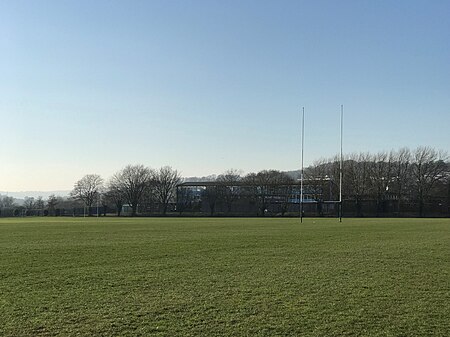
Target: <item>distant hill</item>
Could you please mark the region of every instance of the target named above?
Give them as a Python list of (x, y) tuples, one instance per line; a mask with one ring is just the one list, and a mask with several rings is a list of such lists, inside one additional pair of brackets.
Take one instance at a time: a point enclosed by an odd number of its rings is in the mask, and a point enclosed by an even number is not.
[[(217, 177), (217, 175), (208, 175), (210, 176), (198, 177), (185, 177), (184, 176), (183, 181), (194, 182), (204, 182), (215, 181)], [(295, 179), (300, 179), (300, 170), (295, 170), (291, 171), (282, 171), (292, 178)]]
[(0, 191), (0, 195), (7, 195), (16, 199), (23, 199), (26, 197), (32, 197), (37, 198), (37, 197), (42, 195), (43, 199), (47, 199), (49, 196), (53, 194), (57, 196), (65, 197), (69, 195), (70, 191), (68, 190), (58, 190), (56, 191), (28, 191), (12, 192)]
[[(46, 199), (53, 194), (57, 196), (64, 197), (68, 197), (71, 191), (69, 190), (56, 190), (54, 191), (26, 191), (12, 192), (0, 191), (0, 196), (7, 195), (15, 199), (17, 204), (22, 204), (25, 197), (32, 197), (36, 198), (40, 196), (44, 199)], [(202, 182), (215, 181), (217, 175), (213, 174), (208, 176), (198, 177), (183, 177), (183, 181), (196, 182)], [(292, 171), (283, 171), (288, 175), (294, 179), (300, 179), (300, 170), (294, 170)]]
[(284, 173), (285, 173), (289, 176), (294, 179), (300, 179), (301, 170), (300, 172), (300, 170), (296, 170), (292, 171), (284, 171)]
[(193, 182), (204, 182), (215, 181), (217, 177), (216, 175), (208, 175), (210, 176), (198, 177), (183, 177), (182, 181)]

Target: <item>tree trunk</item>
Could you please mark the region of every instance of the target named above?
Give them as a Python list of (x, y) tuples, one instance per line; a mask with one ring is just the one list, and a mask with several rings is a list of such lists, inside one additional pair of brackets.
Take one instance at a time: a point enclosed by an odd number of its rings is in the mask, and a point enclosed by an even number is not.
[(137, 204), (133, 204), (131, 205), (132, 211), (131, 217), (132, 215), (132, 217), (136, 216), (137, 212)]
[(357, 217), (362, 217), (362, 207), (361, 202), (358, 197), (356, 200), (356, 205)]
[(232, 205), (232, 203), (231, 202), (227, 202), (227, 209), (228, 213), (231, 213)]
[(424, 213), (424, 198), (423, 193), (421, 190), (419, 193), (419, 217), (423, 217)]

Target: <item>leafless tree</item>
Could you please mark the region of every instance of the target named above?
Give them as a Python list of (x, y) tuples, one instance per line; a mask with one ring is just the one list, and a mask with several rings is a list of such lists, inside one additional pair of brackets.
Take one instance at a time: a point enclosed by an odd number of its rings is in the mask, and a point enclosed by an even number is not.
[(150, 186), (154, 175), (152, 170), (142, 165), (129, 165), (115, 174), (111, 179), (111, 183), (124, 195), (125, 199), (124, 199), (131, 207), (133, 216), (137, 215), (137, 209), (146, 191)]
[(74, 188), (71, 192), (70, 195), (76, 200), (82, 201), (85, 204), (89, 211), (90, 216), (92, 212), (92, 207), (95, 201), (97, 201), (100, 195), (103, 184), (103, 179), (99, 175), (95, 174), (88, 174), (81, 179), (75, 183)]
[(31, 211), (34, 207), (35, 205), (35, 201), (34, 197), (25, 197), (24, 200), (24, 206), (27, 211)]
[(158, 202), (162, 205), (163, 209), (163, 215), (166, 215), (169, 203), (174, 199), (176, 191), (176, 186), (181, 183), (181, 176), (178, 171), (173, 169), (169, 166), (164, 166), (155, 172), (154, 177), (154, 194)]
[[(340, 156), (337, 155), (329, 159), (322, 159), (316, 162), (315, 163), (312, 168), (307, 168), (305, 171), (305, 178), (308, 180), (307, 183), (317, 190), (322, 190), (322, 198), (329, 200), (338, 200), (340, 183)], [(351, 188), (349, 181), (343, 180), (343, 193), (347, 195)], [(343, 167), (344, 176), (345, 176), (346, 160), (344, 160)]]
[(280, 206), (281, 216), (284, 216), (288, 209), (291, 197), (293, 193), (294, 189), (293, 182), (294, 184), (294, 179), (282, 172), (280, 172), (274, 176), (274, 182), (275, 184), (274, 189), (274, 193), (280, 200), (279, 204)]
[(377, 210), (376, 208), (377, 215), (385, 209), (384, 204), (388, 190), (393, 178), (393, 153), (380, 152), (370, 157), (371, 159), (369, 165), (370, 172), (369, 173), (369, 183), (370, 181), (369, 190), (371, 195), (371, 199), (375, 200), (377, 205)]
[[(304, 178), (307, 182), (309, 189), (313, 192), (317, 192), (318, 198), (317, 202), (323, 201), (324, 198), (330, 200), (332, 199), (328, 184), (329, 184), (329, 180), (333, 174), (332, 169), (332, 161), (328, 161), (325, 159), (321, 159), (314, 162), (313, 165), (305, 169)], [(337, 178), (340, 176), (338, 174)]]
[(177, 189), (177, 204), (176, 208), (180, 215), (184, 212), (190, 209), (192, 209), (192, 207), (195, 202), (193, 193), (191, 189), (189, 188), (182, 187)]
[[(279, 190), (283, 185), (287, 183), (288, 177), (283, 173), (279, 171), (275, 170), (264, 170), (257, 173), (251, 173), (247, 175), (244, 179), (247, 188), (252, 196), (253, 200), (258, 204), (258, 215), (264, 216), (268, 208), (269, 202), (274, 196), (279, 196), (280, 190)], [(288, 192), (284, 191), (285, 195), (289, 195)]]
[[(397, 151), (383, 152), (373, 155), (366, 153), (352, 154), (345, 159), (343, 169), (343, 194), (345, 198), (354, 200), (358, 217), (362, 215), (362, 200), (375, 201), (378, 205), (376, 212), (384, 211), (388, 197), (394, 196), (397, 201), (397, 211), (399, 215), (402, 207), (407, 200), (419, 202), (419, 213), (423, 215), (425, 202), (432, 199), (443, 206), (446, 200), (450, 200), (450, 188), (446, 185), (450, 181), (449, 162), (447, 153), (429, 148), (422, 147), (412, 151), (407, 148), (402, 148)], [(305, 175), (308, 179), (308, 185), (313, 186), (319, 182), (313, 182), (315, 177), (330, 177), (330, 196), (338, 194), (339, 180), (339, 158), (335, 158), (327, 161), (320, 161), (305, 171)]]
[(4, 196), (0, 197), (0, 208), (11, 208), (15, 206), (15, 202), (13, 197), (7, 196)]
[(441, 151), (437, 151), (429, 147), (419, 147), (413, 151), (413, 158), (412, 173), (413, 181), (419, 204), (419, 215), (424, 216), (424, 208), (425, 202), (429, 196), (433, 188), (437, 183), (446, 179), (447, 171), (447, 166), (445, 162), (448, 158), (447, 152)]
[(394, 192), (396, 196), (397, 202), (397, 211), (399, 215), (401, 210), (401, 205), (407, 194), (406, 189), (408, 184), (411, 180), (411, 151), (407, 148), (402, 148), (394, 153), (394, 164), (393, 171), (394, 169), (393, 186)]
[(38, 196), (35, 202), (35, 207), (37, 210), (41, 210), (44, 209), (45, 205), (44, 201), (42, 196)]
[(447, 212), (450, 217), (450, 163), (447, 162), (447, 166), (446, 177), (445, 181), (447, 194)]
[(218, 186), (216, 185), (209, 185), (211, 186), (206, 186), (204, 190), (203, 189), (202, 197), (207, 201), (210, 211), (210, 216), (213, 216), (215, 211), (216, 205), (219, 198)]
[(330, 161), (323, 158), (320, 159), (315, 161), (314, 161), (312, 165), (306, 168), (305, 167), (304, 176), (305, 179), (314, 180), (321, 179), (325, 178), (328, 174), (328, 169), (327, 165)]
[(369, 184), (370, 162), (370, 154), (366, 153), (356, 154), (350, 155), (349, 159), (345, 161), (344, 180), (347, 184), (347, 191), (349, 194), (355, 201), (357, 213), (358, 217), (362, 215), (362, 201), (368, 193)]
[(219, 188), (219, 196), (225, 203), (227, 208), (227, 212), (230, 213), (232, 209), (232, 205), (239, 197), (240, 189), (235, 185), (242, 179), (241, 175), (241, 171), (235, 169), (231, 169), (218, 176), (216, 181)]
[(50, 215), (55, 215), (56, 206), (58, 205), (59, 199), (53, 194), (49, 196), (47, 200), (47, 207)]
[(120, 190), (120, 186), (115, 186), (115, 181), (111, 180), (110, 180), (107, 185), (106, 190), (103, 196), (103, 200), (108, 204), (108, 203), (113, 204), (116, 210), (117, 216), (120, 216), (122, 211), (123, 206), (125, 202), (126, 197), (124, 193)]

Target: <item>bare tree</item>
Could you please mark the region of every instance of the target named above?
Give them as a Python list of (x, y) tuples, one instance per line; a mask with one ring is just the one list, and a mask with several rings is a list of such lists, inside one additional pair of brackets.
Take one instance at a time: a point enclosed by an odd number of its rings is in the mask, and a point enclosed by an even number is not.
[(122, 211), (123, 206), (125, 202), (126, 197), (124, 193), (121, 191), (120, 186), (116, 186), (114, 181), (110, 180), (107, 185), (107, 187), (103, 198), (106, 203), (110, 203), (113, 204), (116, 209), (117, 216), (120, 216)]
[(393, 178), (393, 153), (380, 152), (370, 157), (372, 158), (369, 165), (370, 171), (369, 173), (370, 189), (369, 189), (373, 199), (376, 200), (377, 210), (376, 208), (377, 215), (385, 210), (384, 204), (386, 199), (386, 196), (389, 189), (389, 186)]
[(227, 212), (230, 213), (232, 209), (232, 205), (239, 197), (240, 189), (236, 186), (238, 182), (240, 182), (242, 178), (241, 175), (241, 171), (234, 169), (230, 169), (225, 172), (217, 177), (217, 184), (219, 188), (219, 194), (220, 198), (224, 201), (227, 207)]
[(207, 185), (205, 189), (204, 189), (202, 193), (202, 197), (207, 201), (210, 211), (210, 216), (213, 216), (215, 211), (217, 200), (219, 199), (218, 186), (216, 185)]
[(447, 171), (447, 166), (445, 162), (448, 158), (447, 152), (437, 151), (429, 147), (419, 147), (413, 151), (413, 156), (412, 175), (417, 198), (419, 203), (419, 215), (424, 216), (424, 208), (425, 202), (430, 195), (430, 193), (437, 183), (446, 179)]
[(305, 169), (304, 174), (304, 178), (308, 179), (309, 180), (313, 183), (319, 180), (324, 179), (328, 176), (329, 172), (328, 168), (330, 161), (322, 158), (321, 159), (314, 161), (312, 165), (306, 168)]
[(195, 199), (193, 194), (192, 189), (184, 187), (181, 187), (177, 188), (177, 198), (176, 196), (177, 203), (176, 208), (180, 215), (184, 212), (190, 210), (195, 202)]
[[(258, 204), (258, 214), (264, 217), (270, 202), (275, 197), (280, 197), (280, 189), (280, 188), (292, 180), (283, 173), (276, 170), (264, 170), (257, 173), (249, 173), (244, 179), (246, 186), (250, 193), (253, 199)], [(287, 195), (289, 195), (287, 191), (281, 191)]]
[(129, 165), (115, 174), (111, 179), (111, 183), (123, 194), (125, 202), (127, 202), (131, 207), (133, 216), (137, 215), (137, 209), (146, 191), (150, 186), (154, 174), (151, 169), (141, 165)]
[(274, 194), (279, 198), (280, 202), (279, 201), (280, 206), (281, 216), (284, 216), (288, 209), (291, 197), (294, 191), (293, 182), (294, 184), (294, 179), (282, 172), (278, 172), (280, 173), (275, 175), (274, 180), (275, 187), (274, 188)]
[[(450, 189), (447, 185), (450, 179), (448, 156), (446, 152), (438, 151), (426, 147), (422, 147), (412, 151), (407, 148), (402, 148), (397, 151), (383, 152), (373, 155), (366, 153), (352, 154), (345, 159), (343, 170), (343, 194), (345, 198), (354, 200), (358, 217), (362, 215), (362, 204), (364, 200), (377, 202), (376, 212), (384, 211), (388, 197), (395, 196), (397, 203), (397, 211), (399, 215), (402, 207), (406, 200), (418, 200), (419, 212), (423, 216), (425, 202), (432, 200), (443, 209), (446, 200), (450, 200)], [(335, 158), (324, 162), (320, 161), (311, 167), (307, 168), (305, 174), (308, 179), (308, 188), (319, 184), (312, 179), (316, 177), (328, 177), (330, 181), (329, 188), (331, 201), (339, 191), (339, 159)]]
[(450, 163), (447, 162), (447, 169), (445, 182), (447, 187), (446, 189), (447, 191), (447, 213), (450, 217)]
[(7, 196), (4, 196), (0, 197), (0, 208), (11, 208), (15, 206), (15, 202), (13, 197)]
[(57, 197), (53, 194), (49, 196), (47, 200), (47, 207), (50, 215), (55, 215), (56, 206), (57, 206), (59, 201)]
[(408, 184), (411, 180), (411, 171), (410, 167), (411, 161), (411, 151), (407, 148), (402, 148), (394, 153), (394, 169), (393, 187), (397, 200), (397, 211), (399, 215), (401, 210), (401, 205), (406, 196), (406, 188)]
[(345, 166), (346, 167), (345, 172), (344, 181), (348, 182), (347, 186), (349, 195), (355, 200), (357, 216), (362, 216), (362, 201), (368, 193), (369, 184), (370, 162), (370, 154), (366, 153), (361, 153), (359, 154), (354, 154), (350, 156), (349, 160), (346, 161)]
[(174, 199), (176, 191), (176, 186), (181, 183), (181, 176), (178, 171), (173, 169), (169, 166), (164, 166), (155, 172), (154, 177), (154, 193), (157, 201), (162, 205), (163, 209), (163, 215), (166, 215), (169, 203)]
[(34, 207), (35, 205), (35, 201), (34, 197), (25, 197), (24, 200), (24, 206), (27, 211), (31, 211)]
[(100, 195), (103, 184), (103, 179), (99, 175), (95, 174), (88, 174), (81, 179), (75, 183), (74, 188), (70, 194), (75, 200), (81, 201), (85, 204), (89, 211), (89, 215), (93, 214), (92, 213), (92, 207), (95, 201), (97, 201)]
[(44, 209), (45, 205), (44, 201), (42, 196), (38, 196), (35, 202), (35, 208), (40, 211), (40, 210)]
[(318, 203), (318, 211), (320, 215), (322, 202), (325, 200), (332, 200), (332, 196), (330, 184), (330, 180), (334, 182), (334, 177), (336, 180), (336, 187), (338, 187), (339, 177), (339, 172), (337, 172), (337, 176), (335, 177), (332, 166), (333, 164), (333, 160), (320, 159), (320, 160), (314, 162), (313, 165), (305, 169), (304, 177), (307, 182), (308, 189), (313, 193), (315, 198)]

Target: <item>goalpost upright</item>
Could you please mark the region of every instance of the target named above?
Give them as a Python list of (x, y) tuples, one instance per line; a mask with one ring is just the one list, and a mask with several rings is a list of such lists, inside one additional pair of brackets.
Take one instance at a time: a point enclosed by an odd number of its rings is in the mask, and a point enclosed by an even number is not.
[(343, 171), (343, 105), (341, 105), (340, 122), (340, 156), (339, 181), (339, 222), (342, 222), (342, 191)]
[(300, 188), (300, 217), (301, 223), (303, 220), (303, 185), (304, 165), (304, 120), (305, 110), (303, 106), (302, 111), (302, 123), (301, 144), (301, 167)]
[[(340, 110), (340, 144), (339, 167), (339, 203), (338, 201), (339, 209), (338, 208), (339, 216), (339, 222), (342, 222), (342, 212), (343, 206), (342, 208), (343, 200), (342, 195), (343, 173), (343, 111), (343, 106), (341, 103)], [(303, 222), (303, 200), (304, 166), (304, 127), (305, 111), (305, 107), (302, 108), (301, 125), (301, 162), (300, 185), (300, 221)]]

